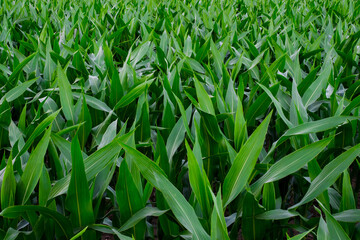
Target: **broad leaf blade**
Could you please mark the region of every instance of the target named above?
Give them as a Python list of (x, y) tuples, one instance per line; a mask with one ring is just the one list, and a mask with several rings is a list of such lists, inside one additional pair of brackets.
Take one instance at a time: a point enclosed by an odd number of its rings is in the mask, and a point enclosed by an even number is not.
[(201, 225), (196, 215), (194, 210), (184, 197), (179, 191), (167, 178), (161, 169), (155, 163), (139, 152), (137, 150), (122, 143), (123, 148), (125, 149), (127, 153), (133, 156), (133, 160), (144, 177), (156, 188), (161, 191), (169, 205), (174, 214), (181, 224), (190, 231), (193, 235), (193, 239), (209, 239), (209, 237)]
[(90, 224), (94, 223), (94, 218), (92, 204), (90, 197), (89, 188), (84, 167), (80, 144), (77, 135), (72, 139), (71, 148), (72, 168), (70, 181), (66, 199), (66, 205), (70, 212), (71, 212), (74, 225), (77, 226), (84, 227)]
[(225, 178), (224, 183), (223, 194), (224, 206), (227, 206), (244, 188), (249, 178), (257, 160), (264, 143), (265, 137), (271, 117), (270, 113), (257, 129), (253, 133), (242, 147), (236, 157), (228, 173)]
[(295, 208), (312, 200), (318, 196), (334, 183), (344, 170), (348, 168), (354, 160), (360, 153), (360, 144), (358, 144), (337, 157), (324, 167), (324, 168), (318, 176), (312, 182), (307, 192), (301, 201), (295, 205), (290, 208), (291, 209)]

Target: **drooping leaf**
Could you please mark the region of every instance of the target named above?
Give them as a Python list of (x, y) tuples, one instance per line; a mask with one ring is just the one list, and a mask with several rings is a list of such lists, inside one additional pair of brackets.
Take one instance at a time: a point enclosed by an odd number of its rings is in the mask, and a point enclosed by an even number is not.
[(0, 213), (0, 216), (2, 216), (6, 218), (16, 218), (25, 214), (29, 211), (36, 212), (38, 212), (54, 220), (55, 224), (56, 223), (60, 230), (66, 238), (70, 238), (73, 234), (72, 230), (72, 226), (68, 219), (67, 219), (61, 214), (48, 208), (40, 206), (28, 205), (20, 205), (18, 206), (12, 206), (5, 209)]
[(307, 192), (300, 202), (291, 207), (291, 209), (295, 208), (312, 200), (315, 198), (332, 185), (344, 170), (347, 169), (354, 160), (360, 153), (360, 143), (340, 155), (329, 163), (324, 168), (321, 172), (312, 182)]
[(269, 170), (259, 179), (251, 186), (252, 191), (257, 194), (261, 189), (262, 185), (265, 183), (276, 181), (285, 177), (297, 171), (304, 166), (318, 155), (330, 142), (333, 138), (328, 138), (311, 144), (304, 147), (284, 157), (271, 166)]
[(172, 185), (163, 172), (155, 163), (139, 152), (135, 149), (128, 146), (122, 143), (121, 144), (128, 154), (132, 155), (135, 163), (142, 174), (154, 187), (161, 191), (169, 205), (174, 214), (183, 226), (190, 231), (193, 235), (193, 239), (208, 239), (210, 238), (201, 225), (196, 215), (194, 210), (174, 185)]

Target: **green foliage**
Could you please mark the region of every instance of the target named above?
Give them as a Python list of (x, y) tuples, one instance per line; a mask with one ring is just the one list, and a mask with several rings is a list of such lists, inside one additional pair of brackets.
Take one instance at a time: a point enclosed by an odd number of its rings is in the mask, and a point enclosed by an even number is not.
[(360, 71), (360, 1), (348, 0), (281, 1), (277, 0), (184, 0), (126, 0), (50, 1), (0, 0), (0, 239), (100, 239), (109, 233), (116, 239), (303, 239), (309, 236), (318, 239), (359, 239), (360, 143)]

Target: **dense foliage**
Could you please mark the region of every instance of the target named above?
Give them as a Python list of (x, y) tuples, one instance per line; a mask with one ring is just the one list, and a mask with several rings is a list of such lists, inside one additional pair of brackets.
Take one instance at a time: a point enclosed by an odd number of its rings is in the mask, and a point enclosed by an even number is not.
[(59, 0), (0, 0), (0, 182), (1, 190), (0, 239), (98, 239), (106, 237), (125, 239), (250, 239), (314, 239), (360, 239), (359, 178), (360, 63), (360, 1), (352, 0), (183, 0), (123, 0)]

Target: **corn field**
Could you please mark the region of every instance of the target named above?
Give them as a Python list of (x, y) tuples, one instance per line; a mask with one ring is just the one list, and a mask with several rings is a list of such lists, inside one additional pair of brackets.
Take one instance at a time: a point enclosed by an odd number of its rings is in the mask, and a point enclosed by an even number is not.
[(10, 240), (97, 239), (196, 239), (293, 240), (308, 239), (333, 240), (360, 239), (360, 1), (354, 0), (134, 0), (0, 0), (0, 239)]

